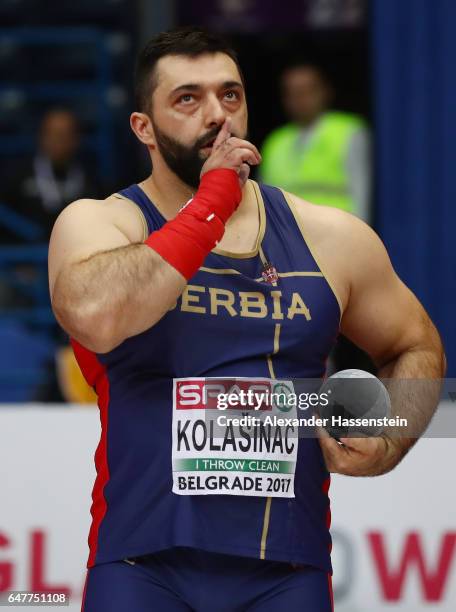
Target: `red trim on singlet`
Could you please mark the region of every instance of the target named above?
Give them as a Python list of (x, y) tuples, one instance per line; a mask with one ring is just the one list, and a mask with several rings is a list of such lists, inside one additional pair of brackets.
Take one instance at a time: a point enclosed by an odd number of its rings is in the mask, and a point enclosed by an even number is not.
[(332, 578), (331, 574), (328, 573), (328, 582), (330, 601), (331, 607), (331, 611), (334, 612), (334, 599), (332, 583)]
[[(322, 488), (323, 493), (329, 497), (329, 492), (331, 481), (331, 476), (327, 476), (329, 477), (324, 481)], [(332, 516), (331, 515), (331, 510), (329, 500), (328, 498), (328, 506), (326, 518), (326, 526), (328, 530), (330, 529)], [(331, 553), (332, 548), (332, 544), (330, 542), (329, 547), (329, 552)]]
[(99, 360), (96, 354), (83, 347), (77, 341), (70, 339), (76, 359), (88, 384), (94, 388), (97, 394), (101, 425), (101, 437), (95, 453), (96, 478), (92, 493), (92, 505), (91, 509), (92, 521), (88, 539), (90, 552), (87, 564), (88, 568), (92, 567), (95, 561), (98, 543), (98, 534), (101, 523), (106, 513), (107, 503), (104, 494), (104, 489), (110, 477), (107, 456), (107, 443), (108, 411), (110, 391), (106, 368)]

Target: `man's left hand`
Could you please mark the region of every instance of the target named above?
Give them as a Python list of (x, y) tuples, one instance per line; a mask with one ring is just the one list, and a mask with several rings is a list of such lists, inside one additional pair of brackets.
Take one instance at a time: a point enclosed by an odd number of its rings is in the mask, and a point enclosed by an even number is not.
[(340, 442), (329, 436), (326, 431), (320, 431), (319, 440), (328, 471), (351, 476), (373, 476), (383, 474), (391, 470), (398, 462), (397, 450), (390, 439), (386, 437), (346, 438), (341, 438)]

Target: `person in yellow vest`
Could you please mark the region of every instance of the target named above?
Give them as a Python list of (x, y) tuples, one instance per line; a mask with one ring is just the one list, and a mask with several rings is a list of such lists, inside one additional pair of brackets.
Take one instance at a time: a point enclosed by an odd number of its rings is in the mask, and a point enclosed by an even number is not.
[[(260, 171), (262, 182), (278, 186), (313, 203), (336, 207), (356, 215), (368, 223), (372, 220), (370, 201), (371, 191), (371, 164), (369, 131), (364, 121), (356, 115), (329, 110), (333, 96), (331, 85), (322, 70), (313, 64), (297, 63), (284, 70), (281, 79), (281, 91), (283, 107), (291, 122), (269, 133), (261, 149), (262, 160)], [(368, 356), (341, 335), (329, 361), (329, 373), (349, 368), (357, 368), (375, 372), (374, 366)]]
[(353, 213), (369, 223), (371, 217), (370, 210), (371, 170), (369, 133), (365, 122), (357, 115), (329, 110), (333, 96), (332, 89), (325, 75), (317, 66), (303, 63), (288, 67), (281, 76), (281, 90), (283, 107), (291, 122), (269, 133), (261, 151), (263, 159), (260, 170), (262, 182), (278, 186), (313, 203), (329, 205)]

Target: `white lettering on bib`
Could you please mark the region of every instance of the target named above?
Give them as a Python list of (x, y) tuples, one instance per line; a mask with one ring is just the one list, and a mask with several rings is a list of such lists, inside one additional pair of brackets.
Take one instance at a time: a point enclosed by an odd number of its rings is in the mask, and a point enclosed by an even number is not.
[(294, 482), (298, 445), (297, 426), (291, 423), (296, 415), (296, 404), (287, 400), (294, 393), (292, 382), (266, 379), (236, 378), (189, 378), (173, 380), (172, 464), (173, 468), (173, 492), (180, 495), (201, 495), (214, 494), (283, 497), (294, 497)]

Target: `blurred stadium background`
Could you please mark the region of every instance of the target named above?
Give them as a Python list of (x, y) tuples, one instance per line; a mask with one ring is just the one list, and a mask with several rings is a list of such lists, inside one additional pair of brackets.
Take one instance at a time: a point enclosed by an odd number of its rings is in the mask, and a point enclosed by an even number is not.
[[(46, 267), (49, 215), (26, 207), (19, 188), (27, 188), (26, 170), (37, 151), (44, 116), (53, 108), (73, 113), (78, 165), (90, 183), (93, 194), (102, 197), (147, 175), (149, 162), (130, 131), (128, 117), (133, 108), (132, 76), (135, 53), (152, 34), (176, 25), (194, 24), (224, 32), (237, 50), (245, 74), (250, 112), (250, 139), (260, 146), (272, 129), (286, 122), (278, 86), (281, 70), (297, 58), (322, 66), (335, 89), (332, 108), (364, 117), (374, 134), (372, 223), (385, 242), (396, 270), (424, 304), (442, 334), (448, 357), (448, 377), (456, 377), (456, 285), (454, 243), (456, 220), (456, 38), (456, 4), (450, 0), (259, 0), (83, 0), (52, 3), (41, 0), (1, 0), (0, 7), (0, 398), (0, 460), (2, 503), (0, 518), (0, 590), (69, 590), (74, 611), (78, 609), (84, 576), (94, 451), (100, 431), (92, 394), (83, 385), (50, 309)], [(408, 459), (392, 474), (373, 482), (333, 478), (333, 519), (336, 609), (347, 612), (454, 610), (456, 603), (456, 499), (449, 469), (453, 440), (423, 440)]]

